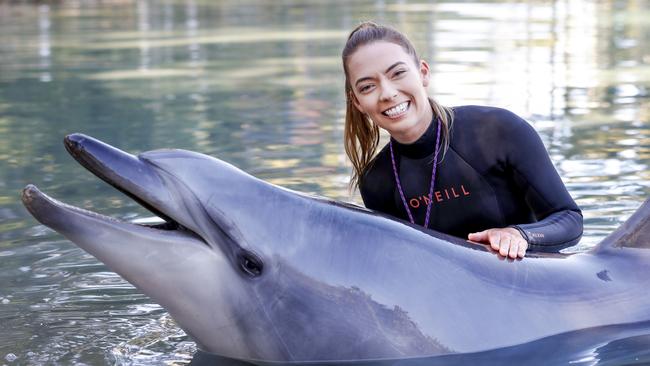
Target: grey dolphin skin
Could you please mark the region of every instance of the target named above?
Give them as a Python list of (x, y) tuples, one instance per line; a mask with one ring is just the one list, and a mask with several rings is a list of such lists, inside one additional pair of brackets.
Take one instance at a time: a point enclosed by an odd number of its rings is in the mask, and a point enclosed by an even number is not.
[(648, 324), (650, 311), (650, 201), (646, 201), (630, 219), (590, 252), (569, 255), (532, 253), (522, 260), (505, 260), (481, 245), (431, 231), (349, 204), (307, 196), (261, 181), (222, 161), (197, 153), (179, 150), (156, 150), (133, 156), (85, 135), (76, 134), (65, 137), (66, 148), (80, 164), (167, 221), (165, 225), (146, 228), (57, 202), (29, 184), (23, 191), (22, 201), (34, 217), (90, 253), (165, 308), (203, 351), (256, 364), (271, 364), (275, 362), (369, 362), (481, 352), (511, 347), (589, 328), (615, 327), (625, 324)]

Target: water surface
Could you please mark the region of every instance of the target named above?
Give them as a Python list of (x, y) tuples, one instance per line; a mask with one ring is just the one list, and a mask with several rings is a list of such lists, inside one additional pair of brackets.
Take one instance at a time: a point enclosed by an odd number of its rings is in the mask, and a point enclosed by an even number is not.
[(350, 168), (342, 146), (344, 106), (342, 72), (338, 55), (348, 32), (361, 20), (372, 19), (391, 23), (408, 33), (433, 70), (431, 92), (443, 105), (482, 104), (507, 108), (530, 120), (540, 134), (568, 188), (585, 214), (585, 236), (572, 251), (586, 251), (625, 220), (650, 193), (650, 2), (646, 1), (484, 1), (478, 2), (348, 1), (142, 1), (102, 2), (61, 1), (50, 4), (0, 4), (0, 310), (0, 359), (6, 364), (105, 364), (188, 363), (196, 347), (159, 306), (62, 237), (36, 223), (19, 204), (19, 189), (31, 182), (58, 199), (126, 220), (151, 216), (136, 204), (86, 172), (69, 157), (60, 142), (65, 134), (82, 131), (133, 153), (161, 147), (184, 148), (218, 156), (267, 181), (294, 189), (360, 203), (360, 197), (347, 189)]

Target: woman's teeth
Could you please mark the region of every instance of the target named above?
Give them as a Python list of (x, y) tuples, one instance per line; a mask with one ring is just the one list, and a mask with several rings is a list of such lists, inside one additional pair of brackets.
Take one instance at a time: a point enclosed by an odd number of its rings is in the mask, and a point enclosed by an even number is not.
[(383, 114), (389, 117), (394, 117), (399, 115), (407, 110), (409, 103), (410, 102), (404, 102), (383, 112)]

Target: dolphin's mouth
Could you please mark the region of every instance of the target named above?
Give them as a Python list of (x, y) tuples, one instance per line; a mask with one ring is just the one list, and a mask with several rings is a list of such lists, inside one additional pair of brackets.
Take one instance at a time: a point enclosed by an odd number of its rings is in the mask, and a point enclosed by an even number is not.
[(73, 222), (81, 217), (93, 220), (95, 223), (100, 222), (112, 224), (112, 225), (134, 227), (140, 229), (157, 231), (174, 232), (179, 235), (192, 237), (207, 246), (209, 246), (201, 236), (172, 220), (159, 222), (140, 222), (126, 221), (65, 203), (55, 199), (42, 192), (35, 185), (29, 184), (23, 189), (21, 198), (24, 205), (33, 216), (41, 223), (57, 231), (64, 232), (66, 227), (72, 226)]
[(200, 235), (181, 225), (156, 207), (155, 202), (166, 198), (161, 196), (161, 192), (166, 192), (159, 177), (151, 168), (137, 157), (115, 148), (91, 137), (81, 134), (72, 134), (65, 137), (64, 144), (69, 154), (84, 167), (98, 177), (128, 196), (162, 220), (143, 222), (128, 222), (67, 204), (50, 197), (31, 184), (24, 188), (22, 194), (22, 201), (31, 214), (42, 223), (51, 227), (56, 216), (54, 212), (66, 212), (81, 215), (103, 221), (145, 227), (151, 229), (167, 231), (177, 231), (198, 238), (207, 245)]
[(147, 192), (139, 182), (145, 182), (150, 191), (160, 186), (160, 180), (150, 167), (135, 156), (113, 147), (91, 137), (81, 134), (72, 134), (64, 137), (64, 144), (66, 149), (77, 162), (92, 173), (129, 197), (173, 227), (179, 224), (148, 202), (153, 197), (143, 198)]
[[(70, 214), (114, 224), (135, 226), (158, 231), (175, 232), (181, 235), (190, 236), (211, 248), (219, 247), (246, 275), (256, 277), (260, 275), (263, 265), (258, 255), (246, 249), (241, 248), (224, 229), (213, 230), (219, 233), (217, 240), (209, 235), (203, 236), (204, 232), (198, 232), (173, 219), (174, 213), (165, 213), (165, 206), (169, 212), (175, 208), (170, 208), (169, 203), (175, 201), (168, 189), (168, 184), (151, 164), (136, 156), (120, 150), (91, 137), (81, 134), (72, 134), (65, 137), (64, 144), (69, 154), (84, 167), (98, 177), (125, 194), (164, 221), (162, 222), (148, 223), (123, 221), (66, 204), (49, 197), (32, 185), (25, 187), (22, 194), (23, 203), (38, 221), (60, 232), (71, 224), (61, 221), (67, 216), (71, 222)], [(219, 228), (218, 222), (211, 221), (215, 227)], [(186, 225), (194, 225), (189, 220)]]
[(129, 197), (164, 221), (160, 223), (143, 223), (133, 222), (133, 224), (161, 230), (170, 230), (187, 229), (147, 201), (152, 201), (152, 197), (142, 198), (143, 193), (149, 193), (161, 184), (144, 187), (142, 183), (135, 182), (161, 183), (155, 173), (151, 171), (150, 167), (142, 162), (138, 157), (115, 148), (91, 137), (79, 133), (67, 135), (64, 139), (64, 147), (77, 162), (93, 174)]

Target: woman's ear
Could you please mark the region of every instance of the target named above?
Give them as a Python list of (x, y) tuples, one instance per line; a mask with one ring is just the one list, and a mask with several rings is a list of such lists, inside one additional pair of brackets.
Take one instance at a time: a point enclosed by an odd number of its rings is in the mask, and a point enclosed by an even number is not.
[(419, 70), (422, 78), (422, 83), (424, 87), (428, 87), (429, 83), (430, 75), (430, 70), (429, 66), (427, 62), (423, 60), (420, 60)]

